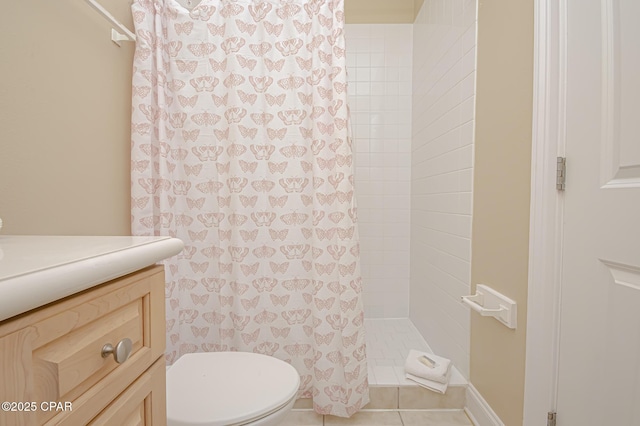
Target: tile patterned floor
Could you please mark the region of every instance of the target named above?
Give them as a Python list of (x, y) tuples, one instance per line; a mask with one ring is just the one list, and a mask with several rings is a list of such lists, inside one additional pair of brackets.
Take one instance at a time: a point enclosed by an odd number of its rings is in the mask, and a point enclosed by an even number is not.
[(357, 413), (348, 419), (331, 416), (322, 416), (310, 411), (293, 410), (289, 415), (285, 421), (281, 426), (473, 426), (473, 424), (462, 410), (420, 411), (365, 411)]
[[(404, 374), (404, 366), (406, 358), (411, 349), (433, 353), (427, 343), (409, 319), (403, 318), (399, 319), (365, 319), (365, 326), (367, 346), (368, 374), (370, 386), (415, 386), (415, 383), (405, 379)], [(468, 383), (454, 366), (450, 381), (450, 385), (460, 385)]]

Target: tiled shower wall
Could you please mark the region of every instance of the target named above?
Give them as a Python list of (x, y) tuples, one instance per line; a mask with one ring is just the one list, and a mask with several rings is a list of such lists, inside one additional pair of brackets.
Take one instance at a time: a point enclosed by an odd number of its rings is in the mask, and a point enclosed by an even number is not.
[(459, 302), (460, 296), (470, 294), (470, 272), (475, 79), (476, 1), (472, 0), (426, 0), (414, 25), (391, 25), (369, 24), (346, 26), (347, 56), (350, 84), (350, 103), (355, 144), (356, 188), (359, 208), (365, 311), (369, 318), (409, 317), (437, 354), (451, 358), (462, 374), (469, 377), (469, 310)]
[(411, 193), (411, 253), (410, 318), (435, 352), (452, 359), (462, 374), (468, 377), (470, 328), (469, 309), (460, 303), (460, 297), (470, 293), (471, 231), (475, 86), (476, 0), (426, 0), (414, 25), (413, 87), (413, 125)]
[(349, 77), (349, 96), (355, 147), (356, 189), (360, 230), (365, 313), (370, 318), (408, 317), (409, 310), (410, 197), (412, 80), (412, 24), (346, 24), (347, 62)]

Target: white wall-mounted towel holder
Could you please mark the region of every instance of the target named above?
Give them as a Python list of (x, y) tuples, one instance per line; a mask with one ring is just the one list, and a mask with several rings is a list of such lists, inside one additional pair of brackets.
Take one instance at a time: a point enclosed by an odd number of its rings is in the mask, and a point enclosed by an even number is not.
[(495, 318), (504, 325), (512, 329), (516, 329), (517, 319), (517, 306), (516, 302), (491, 288), (479, 283), (476, 287), (476, 294), (468, 296), (462, 296), (462, 302), (478, 313), (482, 316), (490, 316)]

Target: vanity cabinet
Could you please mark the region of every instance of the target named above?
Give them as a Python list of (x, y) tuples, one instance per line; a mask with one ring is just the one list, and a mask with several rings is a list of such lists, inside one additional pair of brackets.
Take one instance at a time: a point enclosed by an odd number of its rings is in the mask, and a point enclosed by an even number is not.
[[(17, 411), (0, 411), (0, 425), (143, 425), (164, 426), (166, 422), (165, 379), (166, 372), (164, 359), (165, 337), (164, 271), (162, 266), (153, 266), (105, 283), (0, 322), (0, 402), (9, 401)], [(113, 354), (102, 354), (105, 344), (116, 345), (124, 339), (130, 339), (132, 344), (130, 355), (123, 363), (117, 363)]]

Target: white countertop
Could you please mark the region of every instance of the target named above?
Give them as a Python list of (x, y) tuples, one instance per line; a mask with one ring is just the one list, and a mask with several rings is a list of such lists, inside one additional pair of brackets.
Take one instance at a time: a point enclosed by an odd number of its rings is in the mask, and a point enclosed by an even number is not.
[(98, 236), (0, 236), (0, 321), (22, 313), (156, 263), (179, 253), (185, 247), (179, 239), (164, 237)]

